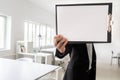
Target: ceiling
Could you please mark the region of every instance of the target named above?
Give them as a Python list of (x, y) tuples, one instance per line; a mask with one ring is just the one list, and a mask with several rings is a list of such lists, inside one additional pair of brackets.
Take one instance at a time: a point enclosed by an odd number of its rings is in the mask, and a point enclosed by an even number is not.
[(27, 0), (35, 4), (48, 11), (54, 14), (55, 10), (55, 5), (58, 4), (74, 4), (85, 3), (88, 2), (86, 3), (91, 3), (95, 2), (93, 3), (98, 2), (106, 2), (115, 1), (113, 0)]

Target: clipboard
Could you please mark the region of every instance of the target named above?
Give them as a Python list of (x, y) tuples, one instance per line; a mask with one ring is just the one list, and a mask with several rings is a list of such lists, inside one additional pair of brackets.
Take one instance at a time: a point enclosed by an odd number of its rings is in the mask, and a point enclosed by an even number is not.
[(111, 43), (111, 37), (112, 27), (110, 23), (111, 23), (112, 19), (112, 3), (86, 3), (84, 4), (58, 4), (55, 6), (56, 16), (56, 35), (59, 34), (60, 34), (67, 38), (70, 44), (71, 43)]

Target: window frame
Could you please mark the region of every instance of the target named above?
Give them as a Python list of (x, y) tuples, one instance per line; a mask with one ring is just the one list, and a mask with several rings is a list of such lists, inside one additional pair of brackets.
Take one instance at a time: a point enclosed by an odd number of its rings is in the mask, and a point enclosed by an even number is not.
[[(0, 16), (0, 17), (4, 18), (4, 24), (3, 22), (4, 26), (3, 25), (4, 29), (3, 36), (4, 36), (3, 40), (4, 42), (3, 43), (3, 47), (0, 47), (0, 50), (2, 50), (6, 49), (6, 41), (7, 37), (6, 39), (7, 33), (6, 35), (7, 29), (6, 31), (7, 27), (7, 16), (1, 15)], [(2, 38), (1, 37), (1, 39), (2, 39)]]
[(5, 21), (4, 22), (4, 44), (3, 42), (4, 46), (3, 48), (0, 48), (0, 51), (10, 50), (11, 48), (11, 32), (12, 20), (11, 16), (5, 15), (7, 14), (0, 13), (1, 18), (2, 17), (4, 17)]
[[(32, 24), (32, 31), (31, 32), (32, 32), (32, 42), (33, 42), (33, 48), (41, 48), (44, 47), (46, 48), (51, 46), (54, 46), (53, 43), (52, 43), (53, 41), (52, 41), (52, 38), (50, 38), (51, 40), (49, 41), (49, 44), (47, 44), (47, 36), (48, 34), (47, 34), (47, 29), (49, 27), (51, 31), (50, 31), (50, 34), (51, 36), (50, 37), (53, 37), (54, 34), (55, 32), (51, 32), (54, 31), (54, 28), (46, 24), (40, 24), (40, 23), (37, 23), (32, 21), (28, 21), (26, 20), (24, 21), (24, 24), (26, 23), (27, 24), (27, 26), (24, 25), (24, 27), (27, 27), (28, 28), (27, 30), (28, 30), (27, 32), (24, 30), (24, 41), (31, 41), (31, 40), (29, 40), (29, 24)], [(40, 38), (40, 37), (37, 37), (37, 36), (42, 35), (43, 37)], [(34, 29), (35, 31), (33, 31), (33, 27), (35, 27), (35, 29)], [(39, 31), (37, 29), (39, 27)], [(25, 34), (27, 38), (25, 38)], [(34, 34), (33, 32), (35, 32)], [(25, 39), (27, 39), (27, 40), (25, 40)], [(43, 31), (43, 30), (45, 30)], [(44, 32), (44, 31), (46, 31)], [(43, 34), (43, 33), (45, 33)], [(34, 40), (36, 40), (34, 41)], [(45, 40), (43, 41), (43, 40)], [(34, 26), (33, 25), (34, 25)], [(24, 28), (25, 29), (25, 28)], [(50, 44), (51, 43), (51, 44)], [(37, 44), (37, 45), (36, 45)]]

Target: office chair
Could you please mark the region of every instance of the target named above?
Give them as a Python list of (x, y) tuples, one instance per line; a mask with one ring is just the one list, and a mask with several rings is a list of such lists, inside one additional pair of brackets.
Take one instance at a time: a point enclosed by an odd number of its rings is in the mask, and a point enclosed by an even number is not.
[(23, 58), (19, 58), (15, 60), (21, 61), (32, 62), (33, 62), (33, 59), (32, 58), (24, 57)]
[(120, 53), (118, 53), (118, 65), (120, 68)]
[(111, 62), (111, 66), (113, 63), (113, 59), (117, 59), (118, 61), (118, 66), (120, 66), (120, 54), (119, 52), (116, 56), (112, 50)]

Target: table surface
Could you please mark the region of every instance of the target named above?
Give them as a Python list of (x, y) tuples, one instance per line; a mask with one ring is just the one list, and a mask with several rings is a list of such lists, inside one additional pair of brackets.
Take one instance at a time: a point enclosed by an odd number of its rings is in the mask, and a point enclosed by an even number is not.
[(17, 53), (19, 54), (26, 55), (30, 55), (43, 56), (50, 56), (52, 54), (47, 54), (43, 52), (39, 52), (41, 53)]
[(0, 58), (0, 80), (35, 80), (42, 77), (47, 74), (59, 68), (59, 66), (56, 66), (44, 64), (36, 63), (28, 62), (20, 61), (9, 59)]
[(53, 53), (54, 53), (55, 49), (56, 48), (48, 48), (46, 49), (41, 49), (41, 52)]

